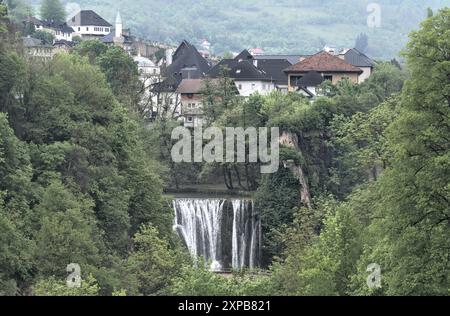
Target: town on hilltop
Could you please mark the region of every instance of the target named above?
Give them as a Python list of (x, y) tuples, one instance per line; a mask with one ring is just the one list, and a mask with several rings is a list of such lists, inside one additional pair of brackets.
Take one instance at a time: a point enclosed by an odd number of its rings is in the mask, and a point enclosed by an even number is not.
[(248, 97), (254, 94), (267, 95), (273, 91), (288, 92), (296, 92), (312, 100), (322, 92), (317, 88), (327, 81), (335, 84), (345, 78), (356, 84), (361, 83), (370, 77), (375, 65), (374, 61), (356, 48), (349, 48), (338, 50), (326, 46), (314, 55), (265, 55), (262, 48), (248, 48), (232, 57), (222, 58), (211, 54), (211, 44), (207, 39), (201, 40), (201, 50), (197, 48), (185, 39), (178, 47), (138, 39), (131, 34), (130, 30), (125, 28), (119, 11), (113, 25), (98, 14), (92, 10), (82, 10), (62, 24), (51, 21), (43, 21), (31, 16), (23, 21), (25, 30), (45, 32), (52, 34), (53, 41), (47, 43), (30, 35), (22, 38), (28, 57), (45, 62), (60, 52), (68, 52), (83, 40), (98, 40), (107, 45), (112, 45), (123, 48), (133, 59), (137, 65), (145, 90), (143, 103), (147, 104), (146, 115), (149, 120), (161, 115), (182, 120), (187, 127), (194, 127), (202, 124), (203, 114), (202, 107), (203, 93), (209, 83), (213, 84), (224, 76), (230, 79), (235, 86), (234, 93), (243, 97)]

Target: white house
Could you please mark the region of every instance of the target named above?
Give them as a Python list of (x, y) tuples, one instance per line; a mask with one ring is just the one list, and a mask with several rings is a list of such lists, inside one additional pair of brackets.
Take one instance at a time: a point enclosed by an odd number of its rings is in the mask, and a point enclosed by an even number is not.
[(111, 32), (112, 25), (92, 10), (82, 10), (77, 14), (73, 17), (67, 21), (67, 24), (73, 28), (74, 32), (73, 36), (79, 36), (83, 38), (99, 38), (103, 37), (107, 35)]
[(33, 27), (35, 31), (42, 31), (47, 32), (53, 35), (56, 41), (60, 41), (62, 40), (71, 42), (74, 31), (72, 27), (71, 27), (66, 23), (61, 23), (50, 21), (43, 21), (31, 16), (28, 16), (24, 23)]
[[(270, 61), (264, 61), (255, 59), (246, 49), (233, 59), (224, 59), (209, 71), (207, 75), (212, 78), (217, 78), (223, 75), (223, 71), (225, 71), (227, 76), (233, 79), (240, 96), (248, 97), (256, 93), (263, 95), (267, 95), (278, 88), (279, 76), (285, 76), (283, 73), (283, 67), (285, 68), (290, 65), (287, 61), (283, 61), (280, 65), (275, 64)], [(265, 67), (270, 63), (271, 63), (271, 67)]]
[(250, 96), (256, 93), (256, 92), (261, 95), (267, 95), (275, 89), (275, 85), (270, 80), (264, 79), (255, 80), (247, 79), (235, 79), (235, 85), (238, 90), (240, 95), (246, 97)]
[(45, 31), (51, 33), (55, 37), (55, 41), (59, 41), (62, 40), (71, 42), (73, 38), (73, 32), (74, 34), (73, 28), (64, 23), (44, 22), (43, 28), (40, 30)]
[(359, 75), (358, 82), (361, 83), (368, 79), (372, 74), (375, 63), (373, 60), (355, 48), (350, 49), (346, 49), (341, 52), (338, 57), (344, 60), (352, 65), (357, 67), (361, 69), (362, 73)]

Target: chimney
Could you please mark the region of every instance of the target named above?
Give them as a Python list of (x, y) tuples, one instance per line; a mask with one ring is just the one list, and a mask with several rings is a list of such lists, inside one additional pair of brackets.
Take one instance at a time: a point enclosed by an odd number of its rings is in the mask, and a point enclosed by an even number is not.
[(336, 55), (335, 54), (336, 51), (334, 47), (329, 47), (331, 46), (326, 45), (323, 50), (328, 53), (332, 55)]

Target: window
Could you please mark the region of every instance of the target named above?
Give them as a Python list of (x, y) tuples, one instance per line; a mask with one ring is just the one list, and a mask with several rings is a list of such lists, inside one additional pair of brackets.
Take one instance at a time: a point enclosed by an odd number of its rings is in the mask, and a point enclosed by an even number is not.
[(187, 119), (188, 122), (193, 122), (193, 117), (192, 116), (188, 116)]
[(252, 90), (255, 90), (256, 86), (257, 85), (253, 83), (252, 86)]
[(264, 83), (262, 87), (263, 90), (266, 90), (266, 84)]
[(242, 84), (239, 84), (238, 87), (239, 90), (242, 90)]
[(304, 76), (291, 76), (291, 86), (298, 86), (299, 84), (300, 79), (304, 78), (302, 77)]
[(105, 32), (110, 32), (110, 29), (109, 28), (105, 28)]
[(332, 81), (333, 77), (332, 75), (324, 75), (324, 79), (327, 80)]
[(86, 27), (86, 31), (89, 31), (89, 27)]
[(78, 27), (78, 31), (81, 31), (81, 27)]

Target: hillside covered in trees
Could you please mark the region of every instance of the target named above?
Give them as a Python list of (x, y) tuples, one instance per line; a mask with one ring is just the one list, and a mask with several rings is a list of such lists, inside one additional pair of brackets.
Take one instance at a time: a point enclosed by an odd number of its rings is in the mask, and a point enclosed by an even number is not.
[[(163, 187), (184, 178), (214, 176), (223, 170), (256, 169), (255, 165), (238, 166), (218, 164), (174, 165), (166, 155), (171, 146), (171, 128), (181, 123), (160, 118), (148, 126), (140, 116), (138, 97), (141, 90), (137, 68), (131, 57), (120, 48), (88, 40), (44, 63), (27, 58), (20, 40), (18, 26), (10, 22), (6, 8), (0, 0), (0, 295), (400, 295), (449, 295), (450, 285), (450, 8), (441, 9), (422, 22), (420, 29), (411, 33), (404, 54), (407, 63), (402, 69), (398, 63), (378, 62), (371, 78), (359, 85), (343, 79), (336, 85), (323, 83), (323, 95), (312, 102), (301, 94), (275, 92), (267, 96), (254, 95), (246, 99), (224, 93), (227, 83), (207, 89), (204, 104), (207, 125), (221, 127), (275, 126), (298, 139), (298, 148), (281, 147), (279, 172), (273, 174), (253, 177), (254, 198), (263, 222), (263, 271), (235, 271), (229, 279), (213, 273), (198, 263), (195, 268), (186, 248), (172, 229), (173, 213), (168, 197), (163, 195)], [(73, 262), (81, 266), (82, 287), (66, 287), (67, 265)], [(368, 267), (373, 264), (381, 266), (382, 282), (380, 287), (367, 287)], [(284, 164), (287, 160), (302, 169), (306, 179), (301, 184)], [(300, 194), (306, 187), (310, 198), (308, 202)]]
[[(361, 33), (368, 35), (368, 46), (366, 52), (374, 58), (390, 59), (397, 56), (406, 43), (408, 33), (417, 28), (419, 24), (427, 15), (427, 8), (437, 9), (450, 4), (450, 0), (382, 0), (378, 1), (362, 0), (282, 0), (278, 1), (266, 0), (232, 0), (224, 1), (214, 0), (190, 1), (137, 0), (125, 2), (118, 0), (104, 1), (90, 0), (68, 1), (64, 3), (77, 3), (84, 9), (93, 9), (113, 23), (118, 9), (120, 10), (126, 27), (130, 27), (135, 35), (155, 41), (167, 42), (175, 45), (185, 38), (198, 44), (205, 38), (212, 43), (214, 53), (221, 54), (228, 51), (239, 52), (244, 48), (261, 47), (268, 53), (279, 54), (306, 54), (315, 53), (326, 45), (335, 46), (339, 48), (354, 47), (356, 40)], [(370, 14), (367, 9), (369, 3), (380, 4), (380, 27), (372, 28), (368, 26), (367, 19)], [(8, 1), (29, 3), (37, 8), (41, 0), (10, 0)]]

